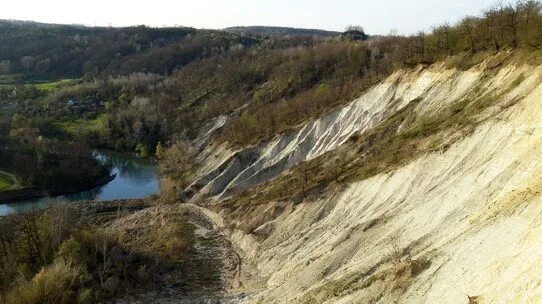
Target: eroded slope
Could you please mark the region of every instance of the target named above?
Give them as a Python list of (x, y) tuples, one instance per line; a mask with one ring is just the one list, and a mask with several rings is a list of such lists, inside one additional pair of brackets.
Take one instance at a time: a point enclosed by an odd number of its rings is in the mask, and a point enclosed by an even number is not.
[[(486, 94), (499, 94), (499, 87), (492, 82), (505, 81), (506, 87), (517, 79), (503, 71), (496, 77), (488, 79), (489, 75), (477, 69), (462, 71), (446, 69), (440, 64), (425, 69), (405, 70), (398, 71), (348, 105), (300, 127), (296, 131), (277, 136), (272, 140), (249, 148), (233, 151), (223, 145), (211, 145), (198, 157), (203, 165), (198, 178), (185, 192), (191, 195), (195, 192), (208, 196), (214, 196), (219, 199), (223, 199), (272, 179), (298, 163), (316, 158), (342, 145), (354, 134), (362, 133), (377, 126), (387, 118), (415, 102), (419, 103), (415, 110), (417, 115), (421, 117), (428, 113), (435, 113), (444, 108), (466, 100), (471, 101)], [(200, 137), (196, 142), (203, 142)]]
[[(253, 279), (259, 287), (250, 289), (246, 302), (263, 303), (468, 303), (469, 299), (483, 303), (536, 303), (541, 301), (542, 251), (540, 239), (542, 216), (541, 188), (542, 166), (538, 161), (542, 152), (540, 127), (542, 120), (540, 103), (542, 99), (541, 68), (508, 64), (495, 65), (487, 62), (468, 71), (448, 70), (441, 65), (422, 70), (396, 73), (350, 105), (302, 127), (299, 131), (277, 138), (272, 142), (237, 153), (253, 156), (239, 159), (232, 165), (232, 159), (215, 165), (215, 178), (206, 178), (202, 193), (223, 196), (230, 189), (250, 187), (279, 175), (299, 162), (313, 159), (327, 152), (343, 147), (346, 140), (355, 133), (362, 134), (416, 100), (414, 121), (404, 120), (397, 132), (427, 118), (439, 116), (458, 105), (470, 109), (466, 122), (449, 123), (444, 131), (428, 134), (437, 143), (427, 149), (414, 150), (417, 154), (403, 162), (381, 170), (370, 177), (306, 199), (301, 204), (257, 200), (259, 205), (251, 205), (250, 197), (241, 205), (213, 206), (228, 219), (234, 243), (243, 249), (245, 260), (256, 265), (257, 273)], [(246, 229), (246, 221), (253, 221), (252, 229)]]

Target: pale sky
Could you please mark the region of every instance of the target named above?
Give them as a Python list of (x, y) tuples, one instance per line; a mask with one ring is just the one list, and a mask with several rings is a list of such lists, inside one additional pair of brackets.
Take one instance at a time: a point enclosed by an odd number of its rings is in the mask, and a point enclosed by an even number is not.
[(100, 26), (122, 26), (146, 24), (152, 26), (166, 26), (181, 25), (199, 28), (213, 28), (218, 29), (231, 26), (256, 25), (282, 26), (312, 28), (341, 31), (348, 25), (363, 25), (368, 34), (386, 34), (395, 29), (402, 34), (409, 34), (428, 29), (433, 25), (448, 21), (452, 23), (466, 15), (476, 15), (493, 4), (495, 0), (339, 0), (332, 1), (314, 0), (189, 0), (122, 0), (2, 0), (0, 7), (0, 19), (28, 20), (52, 23), (95, 25)]

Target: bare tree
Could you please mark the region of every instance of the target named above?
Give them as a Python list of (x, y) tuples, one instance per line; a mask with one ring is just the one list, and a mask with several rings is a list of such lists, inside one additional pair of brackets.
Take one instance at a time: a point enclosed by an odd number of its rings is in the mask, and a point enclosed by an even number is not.
[(365, 33), (364, 27), (360, 25), (350, 25), (346, 27), (345, 31), (357, 31)]
[(111, 252), (112, 248), (109, 243), (107, 236), (101, 233), (95, 243), (95, 250), (97, 254), (102, 259), (102, 264), (98, 272), (100, 283), (103, 288), (105, 280), (107, 274), (110, 270), (111, 266)]
[(477, 42), (475, 36), (475, 30), (476, 26), (477, 18), (473, 17), (466, 17), (461, 21), (459, 25), (462, 32), (467, 38), (469, 49), (472, 53), (476, 51), (476, 44)]
[(15, 224), (18, 228), (20, 232), (22, 237), (22, 241), (24, 245), (22, 247), (26, 254), (31, 264), (43, 264), (46, 258), (44, 250), (44, 244), (40, 233), (39, 226), (39, 221), (40, 216), (38, 212), (28, 212), (19, 214), (14, 217)]
[(450, 26), (447, 22), (443, 24), (438, 26), (433, 27), (433, 34), (436, 38), (437, 42), (437, 48), (440, 53), (450, 54), (451, 49), (450, 46)]

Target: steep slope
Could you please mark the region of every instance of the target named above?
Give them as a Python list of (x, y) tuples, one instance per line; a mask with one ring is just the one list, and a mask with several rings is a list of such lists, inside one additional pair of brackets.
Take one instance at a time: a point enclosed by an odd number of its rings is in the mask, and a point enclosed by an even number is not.
[[(242, 191), (278, 176), (282, 172), (300, 162), (310, 160), (338, 147), (354, 134), (363, 132), (376, 126), (385, 119), (418, 99), (422, 98), (417, 111), (419, 115), (424, 115), (423, 111), (437, 111), (440, 104), (435, 101), (446, 97), (448, 104), (453, 104), (475, 90), (479, 84), (481, 73), (474, 71), (459, 72), (452, 70), (441, 71), (442, 67), (397, 72), (348, 105), (302, 126), (296, 131), (277, 137), (271, 141), (260, 145), (239, 151), (223, 152), (228, 148), (211, 146), (207, 152), (202, 154), (199, 162), (219, 164), (210, 169), (206, 167), (199, 173), (201, 177), (192, 186), (190, 190), (203, 188), (199, 193), (224, 198), (236, 192)], [(204, 159), (222, 154), (222, 159), (216, 160)]]
[[(200, 159), (207, 163), (196, 188), (218, 200), (285, 173), (296, 164), (340, 148), (351, 135), (370, 130), (409, 104), (414, 105), (415, 121), (441, 116), (453, 106), (482, 103), (469, 117), (470, 128), (459, 128), (455, 122), (431, 137), (438, 140), (433, 148), (412, 151), (418, 153), (396, 167), (385, 168), (371, 177), (331, 190), (323, 196), (308, 198), (299, 204), (271, 201), (263, 204), (221, 207), (220, 202), (212, 207), (228, 219), (232, 240), (243, 252), (245, 262), (256, 267), (256, 273), (247, 282), (249, 296), (243, 301), (250, 303), (467, 303), (535, 303), (542, 301), (542, 251), (540, 239), (542, 216), (542, 166), (538, 161), (541, 151), (541, 132), (542, 68), (517, 64), (493, 58), (467, 71), (449, 69), (443, 64), (420, 70), (398, 72), (348, 106), (301, 127), (298, 131), (279, 137), (268, 143), (240, 151), (229, 151), (223, 147), (211, 147), (201, 153)], [(256, 221), (258, 228), (247, 231), (238, 228), (248, 221)]]

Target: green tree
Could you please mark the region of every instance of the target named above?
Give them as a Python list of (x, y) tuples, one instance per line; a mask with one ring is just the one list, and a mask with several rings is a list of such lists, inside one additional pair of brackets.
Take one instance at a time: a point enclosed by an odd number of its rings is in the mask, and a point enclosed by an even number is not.
[(137, 157), (142, 158), (148, 158), (150, 155), (150, 150), (148, 144), (138, 143), (135, 150)]
[(161, 141), (159, 141), (156, 147), (155, 155), (158, 159), (162, 159), (164, 157), (165, 153), (165, 149), (162, 144)]

